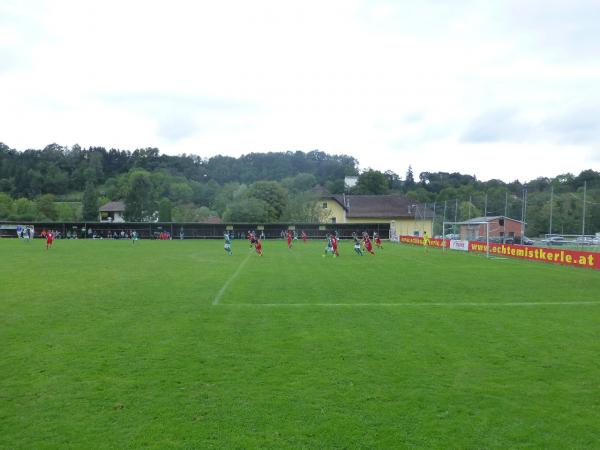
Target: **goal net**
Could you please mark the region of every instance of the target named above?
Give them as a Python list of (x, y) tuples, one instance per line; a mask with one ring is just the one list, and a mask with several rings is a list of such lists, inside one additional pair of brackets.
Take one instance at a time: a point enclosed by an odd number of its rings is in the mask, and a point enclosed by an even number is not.
[(467, 221), (463, 222), (443, 222), (442, 235), (444, 242), (443, 248), (446, 249), (446, 242), (449, 241), (449, 249), (454, 250), (469, 251), (469, 241), (476, 241), (485, 244), (486, 252), (486, 256), (490, 257), (490, 251), (489, 247), (491, 236), (493, 236), (493, 230), (490, 229), (490, 223), (482, 221)]

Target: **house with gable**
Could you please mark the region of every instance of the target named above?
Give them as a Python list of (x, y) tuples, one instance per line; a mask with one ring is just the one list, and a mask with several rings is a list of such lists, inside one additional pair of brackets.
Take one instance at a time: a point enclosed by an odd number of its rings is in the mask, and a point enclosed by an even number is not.
[(319, 207), (322, 211), (322, 220), (331, 223), (390, 223), (391, 233), (397, 236), (404, 235), (421, 235), (425, 232), (432, 236), (434, 213), (424, 205), (415, 202), (405, 197), (397, 195), (361, 195), (329, 194), (321, 192), (319, 203)]

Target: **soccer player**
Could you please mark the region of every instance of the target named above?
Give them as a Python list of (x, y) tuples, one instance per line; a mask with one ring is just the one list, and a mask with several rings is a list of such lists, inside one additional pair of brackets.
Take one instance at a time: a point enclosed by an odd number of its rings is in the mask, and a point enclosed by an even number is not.
[(250, 242), (250, 247), (255, 246), (257, 242), (257, 240), (256, 235), (254, 231), (249, 231), (248, 234), (248, 238)]
[(371, 241), (368, 234), (365, 232), (363, 235), (363, 240), (365, 247), (366, 250), (370, 253), (374, 255), (375, 253), (373, 252), (372, 245)]
[(423, 236), (423, 245), (425, 249), (425, 253), (428, 254), (429, 238), (426, 231), (424, 231)]
[(332, 239), (330, 234), (327, 234), (327, 244), (324, 253), (323, 257), (324, 257), (329, 253), (333, 253), (333, 246)]
[(136, 244), (135, 243), (138, 239), (138, 234), (135, 230), (131, 232), (131, 234), (132, 244)]
[(338, 242), (337, 237), (335, 234), (331, 236), (332, 250), (334, 257), (339, 257), (338, 246)]
[(361, 240), (360, 240), (355, 232), (352, 233), (352, 234), (354, 242), (354, 249), (356, 253), (360, 256), (362, 256), (365, 254), (362, 252), (361, 245)]
[(231, 239), (228, 232), (225, 232), (224, 235), (225, 242), (224, 245), (224, 250), (229, 254), (227, 255), (232, 256), (231, 241)]
[(287, 240), (288, 248), (292, 249), (293, 234), (291, 230), (288, 230), (287, 235)]
[(379, 234), (380, 233), (374, 232), (375, 242), (375, 243), (379, 250), (380, 249), (384, 248), (382, 246), (381, 240)]
[(308, 239), (308, 237), (304, 230), (302, 230), (301, 235), (301, 237), (304, 243), (306, 244)]
[(262, 242), (258, 239), (256, 240), (255, 241), (255, 249), (259, 256), (263, 256), (262, 246)]
[(51, 247), (53, 243), (54, 237), (53, 233), (51, 231), (47, 233), (46, 238), (46, 250), (47, 250)]

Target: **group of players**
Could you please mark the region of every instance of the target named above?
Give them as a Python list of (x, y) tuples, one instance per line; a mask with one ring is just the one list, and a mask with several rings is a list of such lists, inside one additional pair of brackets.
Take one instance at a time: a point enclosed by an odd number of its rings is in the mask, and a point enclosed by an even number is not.
[[(354, 243), (354, 251), (360, 256), (364, 256), (365, 251), (374, 255), (373, 246), (371, 238), (367, 232), (363, 232), (360, 238), (355, 231), (352, 235)], [(338, 237), (337, 232), (326, 234), (327, 242), (323, 256), (330, 254), (334, 257), (340, 257), (338, 246)], [(259, 238), (254, 230), (249, 230), (246, 235), (252, 249), (253, 246), (259, 256), (263, 256), (262, 238), (264, 240), (264, 235), (262, 232)], [(232, 241), (230, 233), (226, 231), (224, 234), (224, 250), (230, 257), (232, 254)], [(293, 241), (298, 238), (292, 230), (288, 230), (286, 234), (287, 246), (291, 249), (293, 245)], [(381, 238), (377, 232), (373, 232), (373, 240), (378, 249), (383, 249)], [(308, 243), (308, 235), (302, 230), (300, 237), (304, 243)]]

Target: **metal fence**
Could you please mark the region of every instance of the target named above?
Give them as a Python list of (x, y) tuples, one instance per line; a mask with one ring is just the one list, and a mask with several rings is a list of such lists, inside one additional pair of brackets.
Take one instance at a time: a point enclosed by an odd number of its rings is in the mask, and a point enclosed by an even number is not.
[[(533, 239), (534, 244), (542, 246), (563, 245), (575, 248), (600, 248), (600, 202), (598, 198), (590, 195), (586, 183), (579, 192), (558, 193), (552, 188), (542, 191), (529, 192), (525, 187), (519, 195), (507, 192), (489, 194), (479, 193), (461, 198), (450, 199), (414, 205), (416, 231), (424, 224), (418, 220), (431, 216), (433, 236), (441, 236), (449, 231), (442, 230), (444, 222), (463, 222), (481, 217), (502, 216), (523, 222), (522, 235)], [(566, 241), (559, 244), (548, 239), (553, 236), (562, 236)]]

